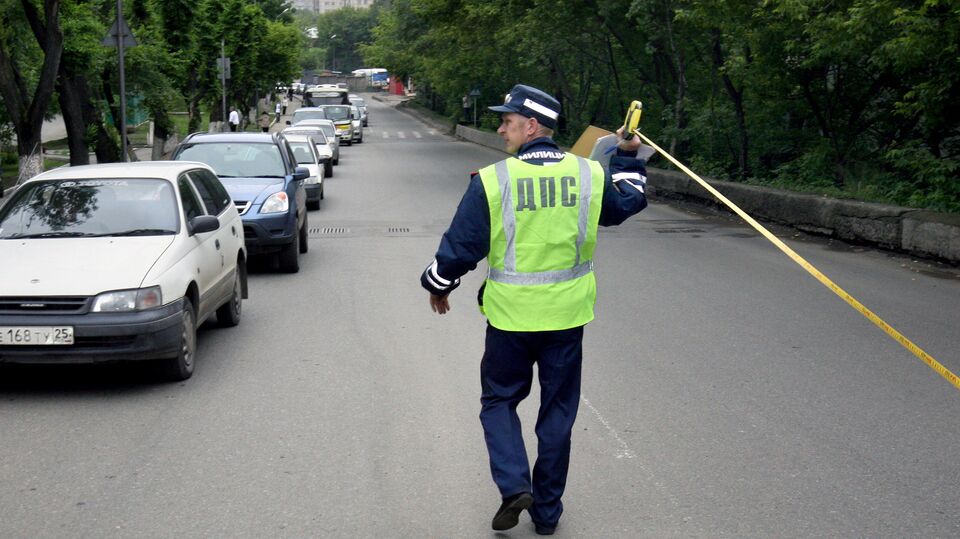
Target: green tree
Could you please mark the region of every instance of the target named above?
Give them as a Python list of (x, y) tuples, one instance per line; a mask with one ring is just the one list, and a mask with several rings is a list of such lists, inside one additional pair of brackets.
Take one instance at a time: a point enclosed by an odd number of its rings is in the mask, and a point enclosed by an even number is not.
[[(0, 11), (0, 83), (0, 94), (18, 138), (18, 151), (21, 175), (28, 178), (42, 172), (41, 131), (44, 117), (54, 92), (54, 86), (63, 50), (63, 36), (60, 24), (60, 0), (44, 0), (41, 11), (29, 0), (22, 0), (18, 8), (12, 1), (6, 0), (7, 4)], [(28, 71), (36, 67), (22, 63), (30, 57), (17, 49), (27, 46), (22, 37), (17, 35), (16, 28), (22, 28), (24, 18), (36, 37), (43, 59), (35, 75), (36, 83), (28, 84), (32, 74)]]
[(372, 30), (375, 25), (379, 11), (377, 7), (360, 9), (349, 7), (320, 14), (316, 18), (317, 38), (314, 46), (326, 50), (325, 67), (330, 70), (348, 73), (355, 69), (364, 67), (364, 60), (360, 51), (361, 47), (372, 40)]
[(100, 87), (92, 86), (88, 81), (97, 79), (104, 66), (109, 60), (111, 50), (102, 46), (101, 41), (108, 28), (98, 15), (103, 2), (92, 3), (82, 0), (64, 0), (62, 7), (65, 37), (64, 54), (59, 67), (57, 82), (57, 95), (67, 134), (71, 165), (89, 164), (89, 146), (94, 147), (98, 162), (114, 162), (120, 160), (120, 151), (114, 131), (108, 130)]

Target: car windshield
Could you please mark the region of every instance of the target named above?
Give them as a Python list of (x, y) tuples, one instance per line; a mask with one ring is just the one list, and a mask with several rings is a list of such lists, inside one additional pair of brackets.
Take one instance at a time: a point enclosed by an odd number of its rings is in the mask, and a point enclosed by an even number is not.
[(320, 126), (300, 126), (298, 127), (292, 127), (283, 130), (283, 134), (298, 135), (307, 135), (313, 137), (318, 141), (322, 143), (327, 143), (323, 132), (320, 128)]
[(169, 235), (179, 231), (179, 214), (173, 187), (169, 181), (157, 179), (64, 179), (30, 182), (18, 189), (11, 200), (0, 209), (0, 239), (78, 237)]
[(193, 161), (199, 161), (212, 167), (221, 178), (238, 177), (285, 177), (285, 169), (278, 147), (272, 143), (240, 142), (210, 142), (189, 145), (177, 155), (176, 160)]
[(318, 106), (336, 104), (345, 104), (345, 92), (339, 89), (319, 89), (309, 91), (304, 94), (304, 104), (308, 106)]
[(330, 138), (336, 138), (336, 129), (334, 125), (329, 124), (319, 125), (319, 127), (325, 136), (325, 137)]
[(291, 122), (294, 125), (304, 120), (315, 119), (327, 119), (323, 109), (320, 110), (299, 110), (294, 112)]
[(316, 164), (316, 161), (311, 150), (309, 143), (305, 142), (289, 142), (298, 163), (299, 164)]
[(349, 106), (329, 106), (324, 108), (327, 118), (336, 121), (347, 120), (351, 119), (351, 110)]

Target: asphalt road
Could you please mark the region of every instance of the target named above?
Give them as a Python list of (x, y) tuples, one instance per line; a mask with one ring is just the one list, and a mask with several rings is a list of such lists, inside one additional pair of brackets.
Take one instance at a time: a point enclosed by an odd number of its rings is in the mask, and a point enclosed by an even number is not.
[[(201, 537), (466, 538), (535, 536), (526, 515), (516, 529), (497, 535), (488, 526), (500, 500), (489, 476), (479, 420), (479, 367), (485, 322), (474, 305), (483, 270), (469, 274), (451, 299), (452, 313), (433, 315), (418, 281), (467, 184), (468, 173), (503, 155), (449, 138), (372, 99), (364, 144), (344, 148), (320, 211), (310, 212), (311, 246), (298, 275), (274, 274), (262, 263), (254, 272), (241, 326), (231, 329), (201, 328), (196, 374), (185, 384), (156, 384), (141, 365), (0, 369), (0, 537)], [(583, 390), (563, 519), (556, 537), (624, 538), (721, 537), (960, 537), (960, 469), (952, 453), (960, 444), (960, 392), (893, 341), (749, 229), (731, 219), (655, 203), (621, 227), (602, 231), (596, 261), (599, 291), (597, 318), (586, 330)], [(928, 263), (778, 231), (805, 258), (953, 371), (959, 373), (960, 272)], [(536, 391), (520, 408), (532, 450)]]

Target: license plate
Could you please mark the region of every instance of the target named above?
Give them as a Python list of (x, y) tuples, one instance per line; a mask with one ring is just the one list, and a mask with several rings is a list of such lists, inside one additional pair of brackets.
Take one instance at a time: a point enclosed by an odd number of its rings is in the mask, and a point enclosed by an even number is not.
[(74, 334), (73, 327), (19, 326), (0, 326), (0, 345), (74, 345)]

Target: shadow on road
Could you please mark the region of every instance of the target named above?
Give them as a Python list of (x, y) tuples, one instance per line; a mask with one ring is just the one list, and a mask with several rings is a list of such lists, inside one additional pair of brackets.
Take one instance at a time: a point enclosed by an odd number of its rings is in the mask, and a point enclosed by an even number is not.
[[(59, 395), (116, 396), (128, 395), (150, 391), (160, 386), (189, 383), (189, 380), (185, 382), (172, 382), (165, 380), (157, 362), (151, 361), (126, 361), (89, 364), (56, 364), (28, 365), (0, 363), (0, 410), (3, 401), (15, 396), (46, 396)], [(198, 339), (203, 340), (203, 334), (210, 330), (208, 321), (198, 329)]]

